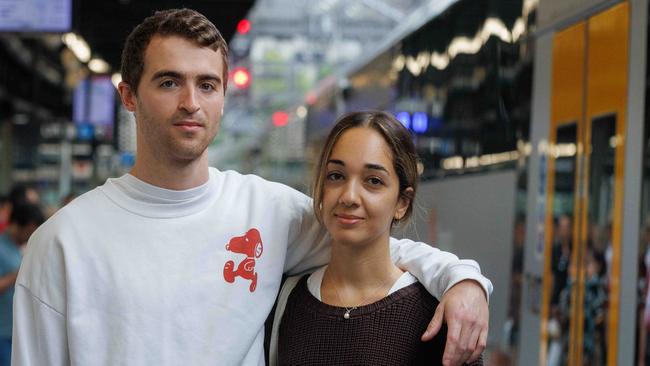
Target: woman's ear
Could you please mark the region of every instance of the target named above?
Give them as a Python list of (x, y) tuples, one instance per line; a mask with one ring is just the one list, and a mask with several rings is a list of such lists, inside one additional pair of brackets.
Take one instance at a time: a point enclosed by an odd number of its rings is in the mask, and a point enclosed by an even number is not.
[(394, 216), (394, 220), (398, 221), (402, 219), (406, 213), (412, 202), (413, 196), (414, 191), (412, 187), (408, 187), (400, 193), (396, 207)]

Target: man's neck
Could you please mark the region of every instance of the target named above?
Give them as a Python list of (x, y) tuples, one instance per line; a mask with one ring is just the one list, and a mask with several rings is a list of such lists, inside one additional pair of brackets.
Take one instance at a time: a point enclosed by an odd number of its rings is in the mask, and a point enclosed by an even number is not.
[(162, 162), (144, 158), (136, 158), (136, 162), (130, 173), (135, 177), (145, 182), (158, 187), (173, 190), (185, 190), (200, 186), (208, 181), (209, 175), (209, 170), (207, 156), (207, 152), (198, 159), (189, 162), (185, 161), (174, 161)]

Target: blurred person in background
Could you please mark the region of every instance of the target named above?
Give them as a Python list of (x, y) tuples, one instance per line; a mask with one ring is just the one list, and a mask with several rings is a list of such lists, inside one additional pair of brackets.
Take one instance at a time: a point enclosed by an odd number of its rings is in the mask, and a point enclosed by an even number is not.
[(20, 184), (12, 187), (8, 195), (0, 197), (0, 233), (3, 233), (9, 224), (9, 219), (11, 215), (12, 207), (18, 205), (28, 203), (40, 205), (40, 196), (37, 190), (32, 187)]
[(4, 232), (8, 225), (11, 211), (11, 204), (7, 196), (0, 196), (0, 234)]
[[(137, 130), (137, 158), (131, 173), (112, 180), (74, 200), (55, 214), (32, 237), (17, 279), (14, 313), (13, 365), (216, 365), (264, 365), (264, 323), (274, 303), (283, 273), (296, 274), (325, 264), (329, 258), (329, 238), (314, 218), (310, 198), (284, 185), (230, 171), (223, 172), (208, 166), (207, 148), (219, 129), (228, 75), (227, 45), (214, 25), (201, 14), (188, 9), (159, 11), (136, 27), (126, 41), (122, 57), (122, 78), (119, 88), (122, 104), (135, 115)], [(393, 241), (390, 252), (396, 263), (416, 275), (441, 302), (436, 314), (447, 321), (449, 328), (458, 330), (446, 348), (451, 364), (459, 364), (483, 346), (478, 337), (488, 330), (487, 296), (492, 288), (474, 261), (461, 261), (455, 256), (409, 240)]]
[(26, 204), (26, 203), (39, 205), (41, 203), (40, 196), (38, 192), (34, 187), (26, 185), (19, 184), (14, 186), (11, 190), (8, 196), (10, 201), (12, 205)]
[(583, 356), (585, 365), (598, 366), (606, 364), (606, 352), (605, 337), (607, 293), (606, 292), (606, 263), (605, 256), (600, 252), (591, 248), (587, 248), (585, 255), (586, 281), (584, 287), (584, 326), (583, 341), (584, 352)]
[(549, 335), (548, 366), (556, 366), (560, 364), (562, 359), (566, 354), (565, 346), (568, 329), (567, 314), (565, 314), (560, 303), (561, 295), (566, 288), (570, 276), (570, 272), (572, 243), (572, 215), (569, 213), (564, 213), (554, 220), (554, 234), (555, 236), (552, 248), (551, 269), (553, 277), (550, 304), (549, 327)]
[[(586, 247), (584, 260), (585, 274), (583, 310), (584, 314), (583, 351), (583, 365), (599, 366), (605, 364), (606, 360), (604, 337), (605, 316), (607, 296), (605, 289), (605, 281), (606, 272), (604, 255), (590, 247)], [(566, 287), (560, 292), (559, 305), (561, 320), (567, 329), (570, 322), (570, 313), (572, 289), (577, 283), (577, 269), (573, 264), (569, 264), (568, 276)], [(570, 339), (567, 330), (562, 335), (562, 345), (561, 364), (566, 364), (568, 356)]]
[(7, 366), (10, 364), (12, 331), (12, 318), (13, 314), (12, 309), (14, 290), (17, 274), (22, 258), (22, 250), (27, 241), (32, 234), (45, 220), (43, 213), (39, 206), (28, 203), (25, 203), (14, 206), (11, 212), (8, 226), (6, 230), (0, 237), (0, 366)]
[(606, 279), (608, 287), (611, 281), (611, 277), (613, 254), (613, 244), (612, 239), (613, 229), (611, 220), (605, 225), (605, 236), (606, 240), (604, 248), (604, 255), (606, 266), (605, 268), (606, 272)]
[(561, 214), (557, 221), (555, 240), (552, 249), (552, 262), (553, 284), (553, 289), (551, 299), (552, 308), (557, 307), (561, 291), (566, 287), (568, 279), (568, 269), (571, 261), (572, 239), (572, 220), (570, 214)]

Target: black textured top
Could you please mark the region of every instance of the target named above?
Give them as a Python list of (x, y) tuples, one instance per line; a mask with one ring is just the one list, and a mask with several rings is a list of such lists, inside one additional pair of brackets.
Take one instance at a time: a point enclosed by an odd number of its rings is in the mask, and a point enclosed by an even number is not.
[[(318, 300), (309, 292), (306, 281), (308, 276), (303, 276), (289, 296), (279, 329), (278, 354), (279, 365), (441, 365), (446, 339), (446, 326), (429, 342), (422, 342), (420, 338), (433, 316), (435, 309), (439, 302), (419, 283), (415, 283), (401, 289), (376, 302), (351, 310), (349, 319), (344, 318), (345, 308), (328, 305)], [(483, 365), (480, 359), (471, 365)]]

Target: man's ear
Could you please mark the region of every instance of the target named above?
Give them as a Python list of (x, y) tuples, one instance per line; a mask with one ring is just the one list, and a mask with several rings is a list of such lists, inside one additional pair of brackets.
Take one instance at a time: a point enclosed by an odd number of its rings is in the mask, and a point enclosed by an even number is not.
[(132, 112), (136, 112), (136, 103), (137, 97), (134, 91), (132, 90), (130, 85), (123, 81), (118, 84), (118, 90), (120, 97), (122, 103), (128, 111)]

